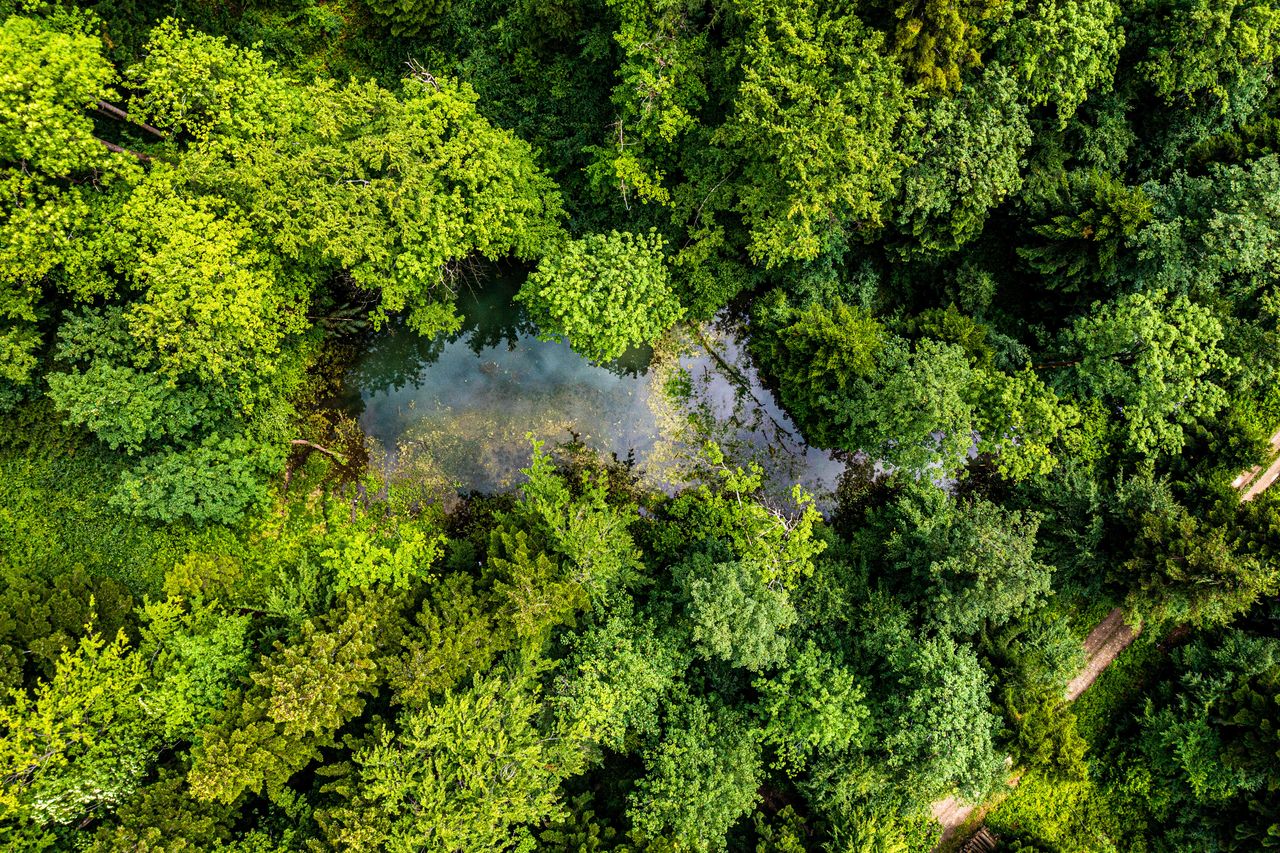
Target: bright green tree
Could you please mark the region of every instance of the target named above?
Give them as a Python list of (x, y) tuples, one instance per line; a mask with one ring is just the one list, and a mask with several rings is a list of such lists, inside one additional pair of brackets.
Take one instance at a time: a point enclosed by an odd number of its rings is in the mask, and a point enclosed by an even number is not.
[[(101, 55), (101, 41), (84, 33), (59, 31), (39, 20), (14, 16), (0, 24), (0, 68), (6, 69), (0, 84), (0, 385), (19, 386), (30, 382), (43, 336), (39, 324), (48, 315), (43, 296), (52, 289), (50, 278), (64, 266), (75, 271), (80, 248), (104, 196), (113, 197), (116, 182), (112, 161), (118, 161), (96, 137), (88, 108), (108, 97), (115, 72)], [(99, 173), (96, 190), (80, 187), (80, 174)], [(68, 290), (98, 289), (74, 286), (75, 276), (64, 276), (74, 280), (63, 285)]]
[(101, 54), (100, 40), (85, 34), (58, 32), (36, 19), (13, 16), (0, 23), (0, 67), (7, 69), (0, 85), (0, 163), (58, 177), (104, 164), (108, 152), (94, 136), (93, 121), (86, 110), (109, 95), (115, 72)]
[(424, 708), (442, 691), (453, 686), (466, 677), (487, 671), (497, 656), (514, 646), (514, 632), (490, 596), (476, 590), (474, 580), (467, 574), (452, 573), (431, 584), (428, 597), (415, 617), (414, 624), (403, 626), (400, 655), (384, 662), (388, 682), (400, 704), (409, 708)]
[(778, 762), (784, 767), (802, 769), (814, 753), (833, 753), (864, 746), (869, 733), (869, 711), (865, 704), (865, 693), (856, 674), (836, 656), (822, 649), (810, 640), (798, 651), (794, 651), (776, 674), (756, 679), (754, 685), (760, 696), (760, 709), (764, 742), (778, 750)]
[(1028, 367), (1012, 375), (994, 370), (981, 372), (975, 393), (978, 416), (976, 428), (978, 434), (977, 449), (992, 458), (995, 470), (1008, 479), (1018, 481), (1031, 476), (1049, 474), (1057, 464), (1055, 443), (1069, 434), (1079, 421), (1079, 413), (1071, 404), (1062, 400)]
[(0, 742), (0, 815), (7, 820), (29, 819), (39, 824), (65, 824), (82, 820), (98, 808), (111, 808), (128, 798), (140, 784), (146, 772), (157, 734), (141, 700), (148, 671), (142, 656), (130, 653), (123, 631), (110, 642), (96, 633), (86, 634), (74, 647), (63, 650), (51, 679), (39, 682), (32, 691), (14, 690), (0, 709), (0, 728), (6, 735)]
[(104, 822), (97, 830), (90, 848), (95, 853), (113, 853), (122, 849), (148, 853), (198, 853), (231, 842), (234, 810), (226, 805), (203, 803), (192, 798), (181, 773), (167, 769), (161, 771), (159, 778), (143, 787), (128, 801), (117, 809), (113, 820)]
[(603, 624), (579, 633), (571, 642), (572, 650), (556, 694), (549, 698), (561, 718), (560, 728), (569, 732), (588, 754), (599, 755), (601, 748), (622, 752), (637, 736), (653, 736), (660, 730), (660, 709), (676, 685), (679, 674), (688, 668), (691, 656), (678, 647), (669, 633), (660, 633), (646, 619), (615, 616)]
[(727, 464), (719, 447), (712, 444), (703, 449), (708, 468), (705, 479), (698, 487), (685, 490), (669, 505), (654, 550), (672, 566), (689, 555), (691, 543), (719, 543), (744, 563), (749, 563), (765, 584), (791, 590), (814, 571), (814, 560), (828, 545), (817, 533), (820, 516), (812, 497), (796, 486), (790, 496), (794, 509), (789, 512), (776, 511), (758, 499), (763, 483), (762, 470), (753, 462), (745, 469)]
[(144, 704), (154, 721), (155, 732), (164, 745), (193, 740), (196, 731), (209, 723), (250, 670), (250, 642), (251, 620), (247, 615), (225, 613), (215, 606), (207, 604), (185, 607), (179, 599), (169, 599), (161, 602), (149, 602), (141, 608), (145, 621), (138, 653), (149, 662), (151, 680)]
[(711, 10), (697, 0), (664, 0), (660, 2), (638, 2), (634, 0), (609, 0), (608, 5), (619, 21), (612, 37), (623, 53), (611, 99), (618, 115), (608, 144), (592, 147), (598, 158), (589, 169), (594, 180), (615, 182), (626, 205), (632, 197), (648, 203), (674, 206), (680, 194), (673, 199), (664, 167), (671, 161), (681, 142), (706, 135), (699, 121), (700, 109), (709, 95), (707, 78), (712, 70), (713, 45), (704, 19)]
[(1120, 23), (1121, 5), (1113, 0), (1040, 0), (1028, 4), (1028, 9), (1014, 17), (1005, 28), (995, 54), (1022, 84), (1021, 94), (1031, 105), (1052, 105), (1061, 123), (1066, 123), (1092, 92), (1114, 78), (1125, 39)]
[(673, 570), (674, 579), (683, 596), (685, 613), (691, 625), (693, 643), (706, 658), (725, 660), (732, 665), (756, 671), (781, 662), (785, 655), (788, 641), (785, 631), (798, 620), (796, 612), (781, 584), (768, 584), (757, 566), (751, 562), (727, 559), (733, 555), (713, 550), (693, 553)]
[(753, 260), (769, 268), (790, 260), (817, 258), (840, 230), (878, 226), (904, 160), (891, 141), (906, 105), (898, 67), (882, 53), (883, 36), (849, 14), (838, 14), (801, 0), (778, 3), (744, 0), (733, 5), (745, 31), (733, 59), (744, 69), (728, 121), (716, 131), (716, 138), (742, 167), (738, 206), (750, 231), (748, 250)]
[(477, 95), (465, 83), (407, 78), (400, 96), (371, 82), (340, 87), (321, 81), (303, 91), (305, 101), (329, 103), (325, 112), (302, 115), (299, 126), (247, 140), (213, 141), (186, 156), (182, 169), (199, 185), (213, 187), (240, 206), (280, 254), (312, 270), (345, 270), (354, 285), (380, 295), (380, 316), (404, 312), (409, 326), (424, 336), (455, 330), (460, 322), (452, 304), (460, 284), (461, 264), (474, 256), (536, 258), (559, 240), (560, 193), (535, 163), (529, 145), (488, 122), (476, 108)]
[(642, 753), (646, 772), (631, 792), (627, 814), (631, 821), (633, 837), (668, 840), (685, 849), (704, 851), (724, 849), (728, 829), (756, 804), (761, 772), (759, 746), (756, 736), (741, 716), (728, 708), (712, 707), (702, 700), (691, 697), (669, 710), (663, 736)]
[(1108, 304), (1095, 304), (1091, 314), (1078, 320), (1067, 339), (1083, 353), (1073, 379), (1085, 393), (1095, 395), (1116, 409), (1123, 424), (1122, 436), (1130, 452), (1144, 456), (1178, 453), (1185, 441), (1185, 429), (1222, 409), (1228, 400), (1223, 382), (1236, 368), (1237, 362), (1220, 348), (1224, 333), (1221, 321), (1210, 310), (1183, 296), (1160, 292), (1128, 294)]
[(773, 334), (757, 335), (751, 342), (755, 353), (779, 381), (779, 393), (788, 410), (806, 429), (813, 441), (830, 445), (835, 439), (828, 432), (832, 393), (857, 388), (859, 380), (869, 379), (877, 370), (877, 357), (889, 339), (884, 326), (864, 310), (837, 300), (829, 309), (816, 303), (797, 311), (787, 310), (788, 323)]
[(895, 690), (885, 698), (877, 717), (886, 734), (882, 740), (888, 771), (899, 775), (894, 785), (917, 802), (926, 803), (956, 788), (965, 796), (975, 800), (985, 795), (1003, 772), (1004, 763), (993, 746), (999, 723), (989, 709), (989, 680), (971, 649), (942, 636), (906, 645), (893, 654), (891, 661)]
[(543, 443), (535, 441), (530, 465), (520, 471), (528, 479), (521, 488), (521, 499), (511, 514), (520, 527), (536, 535), (547, 550), (560, 556), (566, 563), (564, 570), (583, 590), (590, 602), (597, 603), (611, 599), (618, 590), (630, 584), (641, 567), (641, 556), (629, 529), (638, 517), (635, 508), (611, 499), (605, 476), (602, 472), (583, 471), (576, 479), (557, 471), (551, 454), (543, 450)]
[(203, 801), (233, 802), (246, 791), (280, 794), (291, 776), (321, 756), (320, 748), (333, 745), (336, 730), (363, 711), (368, 697), (376, 691), (380, 675), (376, 654), (389, 637), (378, 637), (382, 612), (390, 602), (376, 595), (363, 600), (351, 600), (325, 617), (304, 622), (300, 636), (290, 643), (278, 642), (274, 653), (263, 657), (259, 668), (250, 674), (253, 685), (215, 720), (199, 730), (188, 779), (193, 795)]
[(910, 241), (904, 251), (932, 254), (953, 252), (980, 233), (992, 208), (1022, 186), (1023, 155), (1032, 138), (1025, 104), (1019, 100), (1017, 81), (1002, 67), (990, 66), (975, 84), (965, 87), (954, 97), (936, 96), (925, 104), (903, 147), (912, 162), (904, 171), (891, 218), (899, 231)]
[(565, 745), (551, 733), (538, 728), (539, 697), (535, 689), (496, 677), (478, 678), (468, 688), (449, 692), (423, 710), (402, 715), (395, 729), (385, 729), (368, 744), (355, 752), (348, 774), (325, 787), (342, 802), (319, 813), (318, 820), (331, 844), (352, 851), (473, 851), (513, 849), (530, 840), (528, 827), (558, 812), (558, 782), (571, 766), (565, 763)]
[(1194, 0), (1190, 2), (1165, 4), (1148, 20), (1147, 37), (1151, 40), (1146, 55), (1136, 68), (1139, 78), (1148, 82), (1158, 95), (1170, 102), (1207, 97), (1223, 112), (1233, 109), (1249, 88), (1274, 72), (1274, 64), (1280, 55), (1280, 12), (1269, 3), (1255, 0)]
[(296, 94), (279, 74), (276, 66), (257, 51), (228, 43), (225, 39), (183, 28), (178, 20), (170, 18), (161, 21), (150, 33), (144, 58), (128, 69), (125, 76), (135, 92), (129, 102), (129, 113), (171, 134), (184, 134), (199, 142), (215, 138), (253, 138), (289, 127), (299, 108)]
[(546, 335), (562, 335), (582, 354), (598, 362), (610, 361), (637, 345), (653, 342), (683, 316), (683, 310), (669, 286), (662, 239), (654, 231), (645, 236), (615, 231), (605, 234), (592, 234), (580, 240), (569, 240), (546, 255), (522, 287), (518, 297)]

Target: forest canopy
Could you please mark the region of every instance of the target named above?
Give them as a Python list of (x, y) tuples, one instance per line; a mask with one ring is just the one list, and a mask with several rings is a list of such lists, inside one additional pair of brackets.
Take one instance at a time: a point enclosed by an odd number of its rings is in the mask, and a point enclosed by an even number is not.
[[(0, 847), (17, 851), (850, 851), (955, 850), (986, 821), (984, 842), (1009, 851), (1250, 851), (1280, 847), (1280, 489), (1268, 490), (1280, 441), (1280, 12), (1266, 0), (921, 0), (917, 2), (782, 0), (249, 0), (238, 4), (0, 0)], [(609, 453), (550, 390), (536, 419), (515, 396), (530, 372), (493, 386), (535, 341), (572, 363), (570, 386), (603, 395), (622, 376), (638, 401), (660, 407), (655, 436)], [(360, 364), (383, 349), (419, 359), (366, 383), (395, 393), (397, 423), (449, 407), (421, 392), (423, 363), (466, 393), (502, 387), (487, 415), (386, 443), (361, 416)], [(726, 395), (764, 411), (745, 450), (697, 390), (714, 371)], [(447, 454), (508, 467), (505, 489), (441, 474)], [(791, 456), (837, 466), (832, 482), (775, 484), (774, 462)], [(1132, 644), (1108, 669), (1089, 633), (1099, 623)], [(440, 354), (455, 343), (473, 350), (476, 375), (445, 372)], [(681, 479), (655, 477), (659, 449), (681, 457)], [(948, 803), (981, 806), (963, 827), (945, 823)]]

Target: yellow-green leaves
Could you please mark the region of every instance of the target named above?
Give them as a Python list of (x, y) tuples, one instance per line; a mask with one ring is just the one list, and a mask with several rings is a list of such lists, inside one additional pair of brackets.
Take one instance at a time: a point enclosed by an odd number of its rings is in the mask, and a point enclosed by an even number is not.
[[(143, 247), (131, 274), (145, 295), (126, 312), (130, 330), (156, 357), (160, 370), (175, 378), (185, 374), (206, 382), (221, 384), (270, 375), (290, 313), (280, 301), (267, 254), (263, 252), (248, 224), (238, 217), (219, 216), (207, 200), (159, 199), (147, 194), (125, 208), (136, 215)], [(144, 218), (141, 205), (149, 207)]]
[(139, 90), (129, 102), (130, 115), (173, 133), (185, 133), (197, 140), (206, 140), (215, 135), (239, 138), (255, 137), (282, 128), (292, 120), (296, 106), (285, 80), (275, 75), (275, 66), (255, 50), (233, 46), (224, 40), (192, 31), (184, 32), (178, 22), (171, 18), (162, 21), (152, 32), (144, 61), (128, 70), (129, 82)]
[(371, 587), (381, 583), (396, 589), (407, 589), (432, 577), (432, 564), (440, 557), (445, 541), (443, 534), (430, 534), (420, 526), (406, 524), (395, 530), (379, 530), (373, 527), (343, 530), (338, 541), (322, 552), (322, 557), (334, 573), (334, 589), (340, 593), (358, 587)]
[[(91, 209), (85, 193), (77, 186), (63, 187), (60, 180), (73, 174), (105, 167), (111, 155), (97, 138), (87, 108), (108, 95), (108, 86), (114, 76), (111, 66), (100, 56), (100, 43), (85, 35), (56, 32), (42, 22), (14, 16), (0, 24), (0, 383), (26, 384), (35, 368), (41, 335), (36, 323), (45, 313), (40, 304), (42, 279), (68, 258), (72, 245), (86, 228)], [(74, 275), (67, 290), (80, 289)]]
[(146, 668), (140, 656), (128, 654), (125, 635), (121, 631), (111, 643), (94, 632), (82, 638), (76, 648), (63, 650), (52, 679), (38, 683), (33, 692), (14, 691), (0, 707), (0, 805), (0, 816), (7, 821), (23, 815), (42, 823), (67, 823), (80, 819), (97, 807), (116, 805), (136, 787), (145, 771), (148, 733), (140, 699)]
[(996, 470), (1003, 476), (1013, 480), (1020, 480), (1032, 475), (1049, 473), (1056, 464), (1052, 443), (1079, 421), (1079, 414), (1075, 407), (1061, 402), (1053, 391), (1045, 386), (1032, 370), (1026, 369), (1013, 375), (994, 370), (984, 371), (976, 392), (981, 419), (978, 443), (979, 452), (991, 453)]
[(1207, 96), (1224, 114), (1252, 102), (1251, 87), (1274, 74), (1274, 64), (1280, 56), (1280, 10), (1264, 0), (1199, 0), (1168, 6), (1150, 29), (1151, 42), (1145, 59), (1136, 66), (1140, 76), (1151, 83), (1156, 93), (1171, 103)]
[(38, 21), (14, 16), (0, 24), (0, 163), (18, 164), (47, 175), (64, 175), (101, 164), (109, 156), (104, 146), (93, 136), (93, 123), (86, 109), (107, 96), (114, 74), (110, 65), (100, 56), (100, 42), (87, 36), (54, 32)]
[(1010, 4), (1001, 0), (906, 0), (893, 11), (898, 23), (895, 35), (895, 51), (914, 81), (924, 90), (953, 90), (959, 88), (961, 72), (969, 67), (982, 64), (980, 52), (984, 41), (984, 25), (1005, 15)]
[[(524, 824), (537, 825), (554, 812), (559, 800), (558, 782), (571, 772), (568, 761), (573, 745), (539, 728), (540, 690), (522, 678), (512, 683), (495, 674), (448, 692), (424, 710), (401, 715), (394, 730), (385, 727), (353, 755), (353, 771), (327, 788), (340, 795), (334, 807), (323, 810), (317, 818), (331, 845), (350, 851), (491, 851), (533, 848)], [(516, 847), (513, 841), (524, 837), (528, 843)]]
[(253, 684), (236, 706), (197, 736), (202, 746), (196, 751), (188, 779), (194, 796), (204, 801), (234, 802), (245, 790), (279, 792), (291, 776), (319, 756), (319, 747), (331, 745), (338, 729), (363, 711), (367, 697), (376, 691), (380, 673), (376, 655), (385, 638), (378, 637), (396, 600), (370, 594), (367, 598), (351, 598), (324, 618), (305, 622), (300, 636), (291, 644), (278, 643), (275, 653), (263, 657), (259, 669), (250, 675)]
[(557, 188), (535, 164), (530, 147), (511, 134), (492, 125), (476, 109), (476, 95), (468, 86), (443, 78), (431, 84), (410, 78), (401, 97), (371, 82), (340, 87), (325, 81), (302, 90), (303, 111), (294, 130), (241, 140), (215, 138), (195, 150), (183, 163), (183, 174), (199, 186), (212, 186), (242, 209), (255, 230), (285, 260), (311, 270), (345, 270), (353, 284), (381, 295), (380, 316), (404, 312), (412, 329), (427, 336), (456, 329), (459, 321), (453, 308), (462, 263), (479, 254), (493, 260), (513, 255), (532, 260), (560, 235), (561, 202)]

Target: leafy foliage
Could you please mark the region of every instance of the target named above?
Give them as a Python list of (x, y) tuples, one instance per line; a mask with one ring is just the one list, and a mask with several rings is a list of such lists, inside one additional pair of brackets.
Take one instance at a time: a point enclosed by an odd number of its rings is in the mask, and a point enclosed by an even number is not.
[(894, 206), (893, 223), (917, 245), (927, 252), (953, 252), (980, 233), (990, 209), (1021, 187), (1022, 153), (1032, 139), (1025, 108), (1016, 98), (1016, 81), (999, 66), (992, 66), (975, 85), (964, 88), (955, 98), (937, 98), (919, 114), (919, 131), (912, 133), (905, 149), (913, 162), (904, 172), (899, 196)]
[(1208, 310), (1182, 297), (1159, 291), (1152, 294), (1130, 294), (1107, 305), (1096, 304), (1091, 314), (1078, 320), (1069, 337), (1083, 352), (1076, 381), (1118, 408), (1125, 425), (1125, 440), (1139, 454), (1176, 453), (1183, 447), (1185, 428), (1217, 412), (1227, 401), (1221, 382), (1238, 364), (1218, 346), (1224, 334), (1220, 321)]
[(101, 165), (108, 157), (103, 145), (93, 136), (93, 123), (85, 108), (109, 94), (114, 75), (110, 64), (102, 57), (99, 42), (88, 34), (59, 32), (32, 18), (7, 17), (0, 29), (0, 63), (6, 70), (0, 97), (0, 160), (9, 167), (23, 167), (48, 176), (63, 176)]
[(6, 783), (0, 803), (7, 820), (22, 815), (41, 824), (68, 823), (82, 819), (95, 808), (116, 806), (139, 785), (144, 775), (153, 732), (138, 700), (146, 674), (140, 656), (126, 654), (127, 639), (121, 633), (111, 642), (92, 632), (59, 657), (51, 680), (39, 684), (33, 692), (12, 691), (9, 702), (0, 707), (0, 723), (6, 732), (0, 763)]
[(347, 803), (317, 817), (332, 844), (354, 850), (465, 849), (505, 850), (517, 847), (525, 833), (513, 828), (536, 822), (553, 812), (560, 747), (536, 728), (533, 720), (539, 708), (535, 693), (494, 679), (478, 680), (467, 690), (446, 693), (438, 703), (400, 718), (400, 731), (383, 733), (366, 747), (355, 752), (350, 774), (328, 786)]
[(895, 37), (895, 51), (901, 56), (904, 67), (924, 89), (954, 89), (959, 87), (961, 74), (967, 67), (981, 65), (980, 50), (983, 44), (982, 26), (987, 19), (1002, 17), (1004, 3), (956, 3), (943, 0), (912, 1), (898, 5), (893, 12), (898, 21)]
[[(365, 3), (174, 7), (7, 5), (0, 36), (0, 848), (19, 850), (282, 852), (288, 850), (926, 850), (938, 843), (937, 800), (980, 802), (1003, 847), (1031, 850), (1256, 850), (1277, 846), (1277, 498), (1266, 486), (1280, 408), (1280, 41), (1270, 0), (948, 0), (820, 4), (807, 0), (369, 0)], [(557, 452), (540, 445), (500, 495), (419, 483), (436, 445), (361, 432), (388, 410), (407, 420), (426, 408), (409, 386), (463, 334), (478, 357), (536, 327), (613, 371), (627, 370), (661, 430), (643, 461), (597, 458), (586, 430)], [(1089, 630), (1116, 606), (1138, 636), (1077, 700)], [(369, 346), (415, 354), (371, 386), (359, 364)], [(465, 429), (519, 443), (517, 434), (474, 417)], [(809, 488), (775, 488), (804, 468)]]
[(904, 106), (903, 89), (892, 62), (881, 56), (882, 37), (850, 15), (832, 15), (806, 3), (740, 3), (746, 34), (739, 59), (745, 77), (737, 91), (730, 120), (717, 132), (724, 145), (742, 161), (747, 180), (739, 192), (739, 208), (751, 233), (748, 252), (768, 267), (789, 260), (815, 258), (832, 238), (832, 224), (862, 227), (881, 223), (881, 210), (903, 161), (889, 143)]
[(563, 335), (586, 357), (603, 362), (619, 357), (629, 348), (654, 341), (681, 317), (683, 311), (670, 288), (662, 252), (663, 240), (655, 233), (639, 236), (615, 231), (605, 235), (592, 235), (568, 242), (548, 255), (525, 283), (518, 297), (529, 309), (536, 322), (546, 333)]

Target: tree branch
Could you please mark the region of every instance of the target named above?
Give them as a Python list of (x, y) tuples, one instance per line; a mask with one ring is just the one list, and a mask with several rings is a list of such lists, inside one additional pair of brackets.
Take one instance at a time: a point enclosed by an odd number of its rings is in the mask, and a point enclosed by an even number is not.
[(119, 120), (127, 122), (163, 140), (168, 140), (167, 134), (144, 122), (132, 118), (123, 110), (104, 100), (99, 100), (95, 109), (100, 113)]
[(109, 151), (116, 153), (128, 154), (143, 162), (150, 162), (152, 158), (148, 155), (130, 150), (116, 144), (98, 138), (98, 141), (106, 147)]
[(348, 463), (346, 456), (305, 439), (292, 439), (289, 444), (297, 446), (304, 446), (323, 453), (333, 458), (344, 465)]

